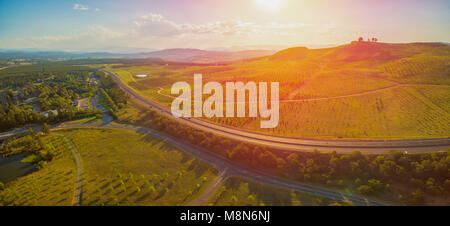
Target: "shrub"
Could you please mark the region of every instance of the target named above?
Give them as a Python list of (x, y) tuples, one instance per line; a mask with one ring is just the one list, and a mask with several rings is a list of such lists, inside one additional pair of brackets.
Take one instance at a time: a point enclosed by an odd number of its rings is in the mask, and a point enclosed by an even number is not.
[(357, 190), (359, 194), (365, 195), (369, 195), (373, 193), (375, 191), (372, 189), (373, 188), (367, 185), (362, 185), (358, 187)]

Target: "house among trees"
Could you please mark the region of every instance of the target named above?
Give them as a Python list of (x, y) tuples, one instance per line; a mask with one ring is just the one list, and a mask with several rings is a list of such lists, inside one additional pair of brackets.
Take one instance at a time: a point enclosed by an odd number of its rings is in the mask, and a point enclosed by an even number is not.
[(50, 76), (50, 77), (43, 79), (36, 79), (35, 83), (36, 82), (37, 83), (46, 82), (54, 80), (54, 76)]
[(39, 100), (37, 97), (32, 97), (30, 98), (29, 98), (25, 100), (24, 99), (24, 103), (28, 104), (36, 102)]
[(49, 111), (45, 111), (40, 114), (42, 116), (49, 117), (49, 115), (57, 116), (58, 115), (58, 111), (56, 110), (47, 110)]

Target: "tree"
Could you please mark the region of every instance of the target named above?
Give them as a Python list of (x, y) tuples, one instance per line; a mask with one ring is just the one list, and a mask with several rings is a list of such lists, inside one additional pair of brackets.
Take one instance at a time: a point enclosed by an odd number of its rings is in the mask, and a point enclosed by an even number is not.
[(423, 192), (421, 190), (417, 189), (416, 191), (412, 192), (409, 198), (409, 202), (412, 204), (416, 204), (417, 205), (423, 203), (424, 199)]
[(238, 201), (237, 197), (234, 195), (233, 194), (231, 200), (233, 203), (237, 203)]
[(28, 130), (31, 135), (34, 136), (34, 132), (33, 128), (30, 127)]
[(384, 188), (386, 187), (380, 182), (382, 181), (375, 179), (371, 179), (367, 181), (369, 182), (368, 183), (371, 188), (375, 191), (379, 191), (383, 189)]
[(444, 188), (446, 191), (450, 191), (450, 180), (448, 179), (447, 178), (444, 182)]
[(359, 194), (365, 195), (369, 195), (373, 193), (374, 191), (370, 186), (366, 185), (362, 185), (358, 187), (357, 190)]
[(46, 134), (50, 134), (50, 126), (46, 123), (45, 122), (42, 126), (42, 132)]
[(249, 195), (247, 198), (247, 200), (249, 203), (253, 203), (255, 201), (255, 197), (253, 195)]

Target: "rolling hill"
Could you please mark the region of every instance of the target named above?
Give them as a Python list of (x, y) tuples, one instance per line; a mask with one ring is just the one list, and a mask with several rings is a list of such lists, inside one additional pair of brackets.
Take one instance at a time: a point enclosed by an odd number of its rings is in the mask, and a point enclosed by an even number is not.
[[(415, 43), (399, 44), (364, 42), (354, 42), (349, 44), (330, 48), (318, 49), (310, 49), (303, 47), (298, 47), (282, 50), (270, 56), (248, 61), (218, 66), (183, 66), (147, 65), (114, 67), (107, 70), (115, 72), (132, 87), (146, 96), (169, 107), (173, 99), (170, 93), (170, 85), (177, 81), (191, 81), (193, 73), (203, 73), (203, 81), (216, 81), (222, 84), (228, 81), (271, 81), (280, 83), (280, 121), (278, 127), (271, 129), (260, 129), (259, 118), (217, 118), (207, 119), (219, 124), (264, 133), (284, 136), (322, 138), (392, 139), (450, 137), (450, 46), (440, 43)], [(142, 73), (153, 75), (146, 79), (132, 80), (133, 75)]]

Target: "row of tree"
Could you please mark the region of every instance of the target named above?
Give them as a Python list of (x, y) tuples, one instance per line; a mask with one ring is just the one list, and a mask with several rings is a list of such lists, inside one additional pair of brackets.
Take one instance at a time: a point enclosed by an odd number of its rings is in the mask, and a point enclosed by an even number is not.
[(114, 119), (118, 119), (117, 118), (116, 112), (120, 109), (124, 108), (128, 103), (129, 98), (127, 94), (122, 90), (119, 87), (110, 76), (102, 71), (96, 71), (96, 74), (99, 79), (100, 85), (101, 86), (100, 91), (100, 96), (104, 101), (107, 109)]
[(387, 191), (391, 194), (397, 194), (397, 198), (409, 204), (423, 204), (425, 195), (446, 196), (450, 195), (450, 151), (427, 154), (409, 154), (399, 151), (393, 151), (389, 154), (383, 155), (364, 155), (358, 151), (348, 154), (309, 152), (297, 152), (283, 151), (246, 143), (239, 142), (191, 128), (162, 116), (158, 112), (147, 110), (144, 117), (135, 123), (159, 130), (206, 150), (225, 157), (237, 163), (247, 167), (299, 181), (306, 182), (319, 183), (330, 186), (343, 186), (352, 187), (362, 195), (375, 195)]

